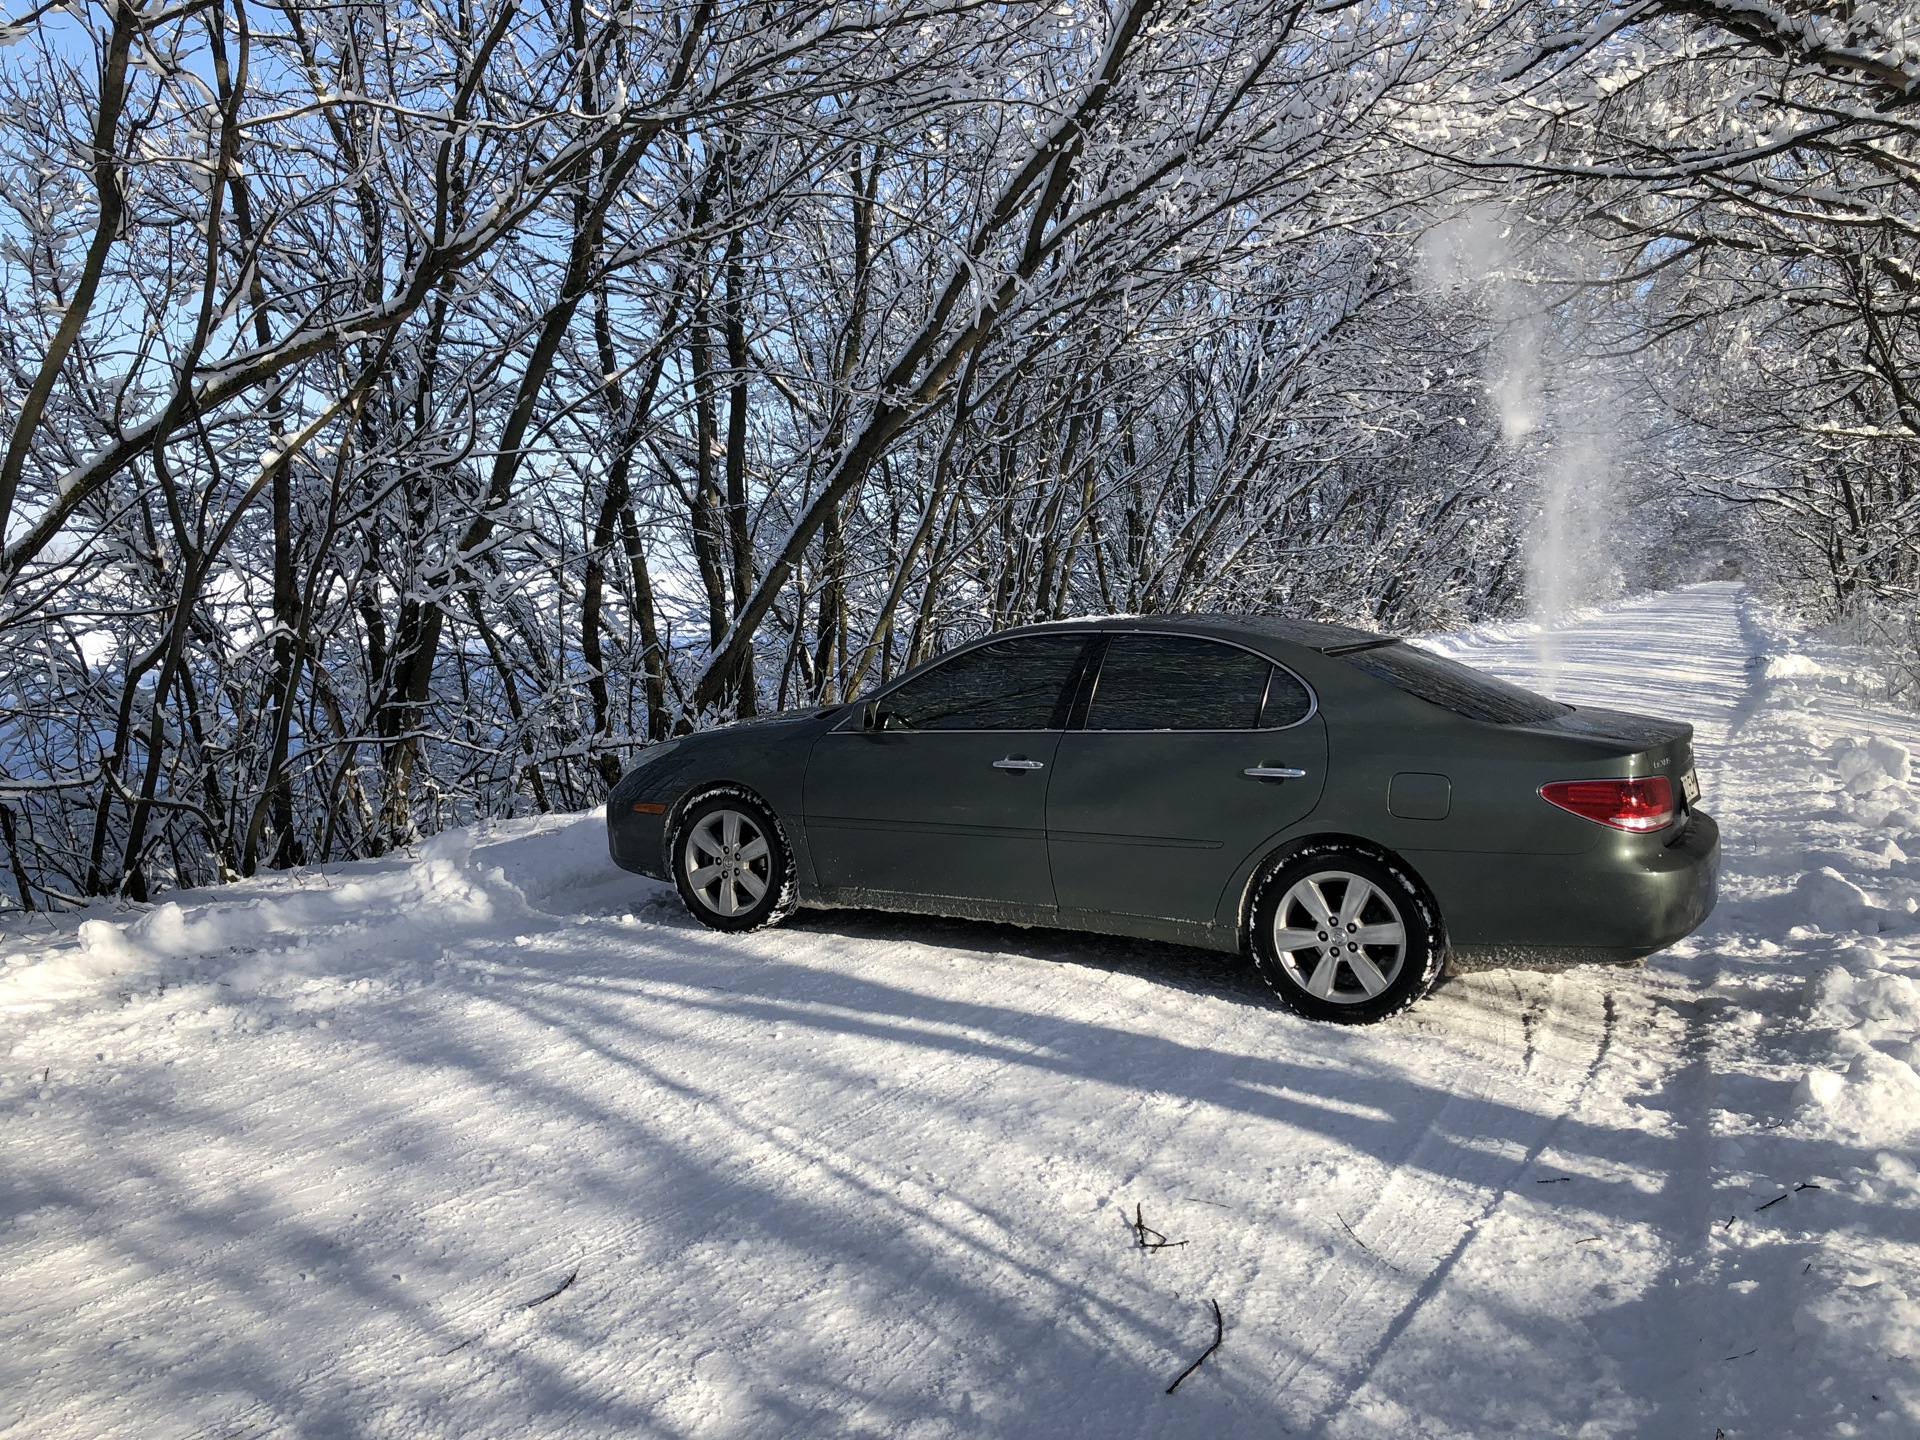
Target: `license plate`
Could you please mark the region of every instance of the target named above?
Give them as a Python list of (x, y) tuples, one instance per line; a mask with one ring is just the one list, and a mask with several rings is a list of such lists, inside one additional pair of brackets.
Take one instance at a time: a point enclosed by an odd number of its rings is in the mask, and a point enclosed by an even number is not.
[(1691, 767), (1682, 779), (1682, 788), (1686, 801), (1689, 806), (1696, 804), (1701, 793), (1696, 773)]

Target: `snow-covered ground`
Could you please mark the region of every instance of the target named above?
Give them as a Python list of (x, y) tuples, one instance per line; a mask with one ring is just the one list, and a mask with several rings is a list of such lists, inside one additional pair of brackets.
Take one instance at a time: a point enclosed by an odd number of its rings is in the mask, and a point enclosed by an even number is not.
[[(806, 913), (781, 930), (732, 939), (698, 929), (669, 894), (608, 867), (598, 815), (448, 834), (399, 859), (276, 876), (139, 910), (9, 920), (0, 953), (0, 1433), (23, 1436), (1270, 1436), (1920, 1436), (1920, 936), (1916, 801), (1903, 782), (1920, 721), (1871, 704), (1847, 657), (1794, 637), (1733, 586), (1703, 586), (1589, 616), (1560, 639), (1556, 692), (1694, 720), (1706, 799), (1727, 837), (1722, 905), (1705, 931), (1643, 969), (1458, 978), (1399, 1021), (1355, 1031), (1293, 1020), (1231, 959), (1164, 946), (900, 917)], [(1453, 653), (1518, 678), (1540, 678), (1535, 636), (1518, 627), (1448, 638)], [(1224, 1343), (1172, 1396), (1165, 1388), (1213, 1339), (1217, 1300)], [(1172, 1244), (1140, 1248), (1135, 1214)]]

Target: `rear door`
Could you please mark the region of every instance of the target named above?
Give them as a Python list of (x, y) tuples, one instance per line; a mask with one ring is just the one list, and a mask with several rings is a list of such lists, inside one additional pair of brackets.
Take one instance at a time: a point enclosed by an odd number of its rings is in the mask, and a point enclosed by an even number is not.
[(879, 700), (881, 728), (862, 729), (859, 711), (816, 742), (809, 759), (804, 796), (807, 836), (817, 878), (824, 888), (1050, 907), (1055, 904), (1045, 840), (1045, 802), (1071, 681), (1089, 636), (1069, 633), (1018, 637), (965, 651), (884, 693)]
[(1204, 637), (1121, 632), (1108, 639), (1085, 704), (1084, 726), (1061, 737), (1047, 803), (1048, 850), (1060, 907), (1210, 923), (1228, 879), (1254, 848), (1309, 813), (1319, 801), (1326, 761), (1326, 734), (1307, 687), (1288, 670), (1251, 651)]

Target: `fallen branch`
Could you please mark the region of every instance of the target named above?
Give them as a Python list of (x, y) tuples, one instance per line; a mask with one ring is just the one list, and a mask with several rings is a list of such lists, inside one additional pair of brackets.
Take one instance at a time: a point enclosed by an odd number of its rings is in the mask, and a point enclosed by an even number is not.
[(1203, 1362), (1222, 1345), (1224, 1330), (1222, 1313), (1216, 1300), (1209, 1299), (1208, 1303), (1212, 1307), (1216, 1326), (1216, 1333), (1213, 1341), (1191, 1365), (1181, 1372), (1167, 1388), (1165, 1393), (1171, 1395), (1183, 1381), (1201, 1366)]
[(1135, 1220), (1132, 1227), (1135, 1231), (1138, 1249), (1153, 1250), (1182, 1246), (1190, 1242), (1184, 1240), (1176, 1242), (1171, 1241), (1162, 1233), (1145, 1224), (1141, 1205), (1137, 1202)]
[(1574, 1177), (1568, 1176), (1562, 1176), (1544, 1179), (1537, 1179), (1534, 1183), (1541, 1184), (1568, 1183)]
[(1767, 1202), (1756, 1208), (1755, 1213), (1759, 1213), (1789, 1198), (1791, 1192), (1784, 1192), (1774, 1199)]

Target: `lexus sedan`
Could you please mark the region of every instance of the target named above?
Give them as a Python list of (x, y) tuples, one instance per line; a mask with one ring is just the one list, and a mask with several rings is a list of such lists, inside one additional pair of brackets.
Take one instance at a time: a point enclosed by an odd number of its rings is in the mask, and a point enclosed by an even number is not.
[(1247, 954), (1284, 1005), (1311, 1018), (1351, 1023), (1379, 1020), (1420, 998), (1443, 969), (1634, 962), (1695, 930), (1713, 908), (1719, 853), (1717, 825), (1699, 808), (1689, 724), (1558, 703), (1398, 639), (1332, 625), (1266, 618), (1195, 616), (1058, 622), (995, 634), (947, 653), (854, 702), (743, 722), (649, 746), (609, 796), (610, 854), (620, 867), (674, 883), (692, 914), (715, 930), (744, 931), (775, 922), (797, 906), (869, 907), (1145, 937)]

